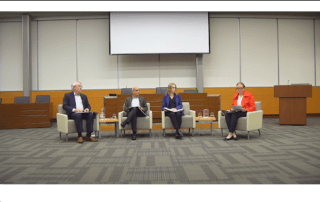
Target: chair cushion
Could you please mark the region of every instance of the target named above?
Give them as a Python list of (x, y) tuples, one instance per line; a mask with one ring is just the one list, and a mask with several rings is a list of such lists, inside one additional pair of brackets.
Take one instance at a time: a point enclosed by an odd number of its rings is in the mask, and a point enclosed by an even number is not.
[[(181, 128), (192, 128), (193, 126), (193, 119), (191, 115), (186, 115), (182, 116), (182, 119)], [(174, 128), (171, 121), (170, 117), (166, 116), (165, 119), (165, 128)]]

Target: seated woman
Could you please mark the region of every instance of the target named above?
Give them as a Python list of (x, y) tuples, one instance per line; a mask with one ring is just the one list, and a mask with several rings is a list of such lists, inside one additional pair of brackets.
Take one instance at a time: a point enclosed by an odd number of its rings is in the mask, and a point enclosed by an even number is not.
[(249, 112), (254, 111), (256, 110), (255, 101), (253, 95), (245, 90), (245, 86), (242, 82), (238, 82), (236, 86), (237, 91), (238, 91), (233, 97), (233, 101), (232, 105), (241, 105), (242, 107), (240, 111), (236, 111), (231, 108), (230, 112), (227, 113), (225, 119), (229, 130), (229, 134), (228, 135), (224, 140), (233, 140), (231, 139), (237, 140), (237, 135), (236, 137), (235, 129), (237, 124), (238, 118), (242, 117), (246, 117), (248, 111)]
[[(182, 132), (180, 130), (181, 125), (182, 121), (182, 116), (184, 115), (183, 111), (176, 112), (178, 111), (176, 110), (182, 109), (183, 105), (182, 104), (182, 100), (180, 94), (176, 94), (176, 84), (172, 83), (171, 82), (168, 86), (168, 89), (166, 94), (164, 94), (163, 99), (162, 106), (162, 110), (165, 111), (165, 116), (169, 116), (173, 125), (176, 130), (176, 137), (177, 139), (181, 139), (183, 136)], [(173, 111), (169, 111), (164, 109), (165, 107), (172, 110)]]

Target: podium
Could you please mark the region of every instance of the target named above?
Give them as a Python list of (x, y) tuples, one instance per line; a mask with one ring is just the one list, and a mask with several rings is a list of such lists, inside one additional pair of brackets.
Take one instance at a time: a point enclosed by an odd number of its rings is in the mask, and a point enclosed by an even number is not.
[(308, 97), (312, 97), (312, 85), (275, 85), (274, 88), (274, 97), (279, 97), (279, 119), (280, 125), (306, 125), (307, 118), (306, 113), (306, 98)]

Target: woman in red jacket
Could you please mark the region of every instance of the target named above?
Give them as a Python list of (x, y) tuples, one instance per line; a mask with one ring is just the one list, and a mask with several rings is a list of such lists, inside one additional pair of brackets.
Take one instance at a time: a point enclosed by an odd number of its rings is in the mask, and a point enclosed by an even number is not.
[(238, 118), (242, 117), (246, 117), (248, 111), (249, 112), (254, 111), (256, 110), (255, 101), (253, 96), (252, 93), (248, 92), (245, 90), (245, 86), (242, 82), (238, 82), (236, 86), (237, 91), (238, 91), (233, 97), (233, 101), (232, 105), (241, 105), (242, 107), (240, 111), (236, 111), (231, 108), (230, 112), (227, 113), (225, 119), (228, 126), (229, 132), (228, 136), (223, 140), (233, 140), (231, 139), (237, 140), (237, 137), (235, 133), (235, 130), (237, 123)]

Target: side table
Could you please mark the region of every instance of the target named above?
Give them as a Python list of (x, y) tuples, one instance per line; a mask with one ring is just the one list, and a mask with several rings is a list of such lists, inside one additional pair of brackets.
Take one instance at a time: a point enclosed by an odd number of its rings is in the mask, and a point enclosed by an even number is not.
[(213, 122), (217, 120), (216, 119), (215, 117), (200, 117), (202, 118), (196, 117), (196, 122), (198, 122), (198, 134), (200, 137), (200, 125), (201, 123), (210, 122), (211, 130), (211, 136), (213, 136)]
[(119, 127), (119, 120), (117, 119), (99, 119), (99, 138), (101, 138), (101, 133), (100, 135), (101, 128), (101, 124), (114, 124), (115, 126), (115, 133), (118, 138), (119, 136), (118, 137), (119, 133), (118, 135)]

